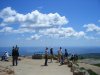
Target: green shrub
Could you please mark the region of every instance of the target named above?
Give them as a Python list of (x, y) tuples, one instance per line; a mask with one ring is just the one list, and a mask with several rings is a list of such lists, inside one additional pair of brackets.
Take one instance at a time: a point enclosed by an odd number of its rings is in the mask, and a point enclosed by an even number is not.
[(90, 69), (86, 70), (88, 71), (90, 75), (99, 75), (97, 74), (93, 71)]
[(100, 63), (98, 64), (94, 64), (92, 65), (96, 66), (100, 67)]

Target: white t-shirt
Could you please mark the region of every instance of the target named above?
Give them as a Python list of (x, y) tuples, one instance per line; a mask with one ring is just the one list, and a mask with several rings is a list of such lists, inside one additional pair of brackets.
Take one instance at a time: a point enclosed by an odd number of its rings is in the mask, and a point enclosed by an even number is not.
[(58, 54), (62, 55), (62, 49), (59, 49), (58, 52)]
[(5, 54), (5, 57), (9, 57), (9, 55), (7, 51)]
[(45, 50), (45, 54), (47, 55), (48, 54), (48, 50)]

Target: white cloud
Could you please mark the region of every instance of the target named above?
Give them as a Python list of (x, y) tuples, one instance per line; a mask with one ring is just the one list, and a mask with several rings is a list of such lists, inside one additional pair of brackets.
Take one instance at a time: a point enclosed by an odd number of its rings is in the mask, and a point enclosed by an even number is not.
[(82, 31), (78, 32), (73, 29), (72, 27), (67, 27), (69, 28), (52, 28), (44, 30), (40, 30), (40, 34), (46, 35), (52, 37), (66, 37), (64, 38), (71, 37), (78, 37), (78, 38), (86, 36), (84, 35), (86, 34)]
[(42, 28), (48, 27), (52, 27), (64, 25), (68, 23), (68, 21), (66, 17), (64, 16), (59, 15), (58, 13), (54, 13), (44, 14), (40, 12), (37, 10), (31, 12), (26, 14), (22, 14), (17, 12), (10, 7), (6, 7), (8, 8), (3, 8), (5, 9), (1, 10), (0, 14), (0, 18), (4, 20), (3, 21), (2, 23), (6, 24), (4, 25), (9, 25), (9, 23), (13, 24), (11, 23), (16, 23), (16, 22), (20, 24), (21, 27), (34, 27), (32, 28), (37, 27), (37, 28), (40, 27), (44, 27)]
[(1, 12), (0, 10), (0, 18), (4, 18), (3, 19), (13, 16), (14, 16), (18, 13), (16, 11), (11, 9), (11, 7), (6, 7), (8, 8), (4, 8)]
[[(45, 14), (40, 12), (37, 10), (35, 10), (26, 14), (22, 14), (17, 12), (17, 11), (12, 9), (11, 7), (7, 7), (0, 11), (0, 17), (2, 20), (2, 21), (0, 25), (0, 26), (4, 26), (3, 27), (0, 31), (1, 32), (17, 33), (35, 33), (35, 35), (33, 35), (29, 38), (27, 39), (30, 40), (36, 40), (40, 38), (40, 37), (44, 35), (44, 36), (47, 35), (45, 36), (56, 37), (63, 38), (74, 37), (78, 38), (83, 37), (87, 37), (85, 32), (83, 31), (77, 31), (75, 30), (71, 27), (64, 28), (63, 24), (64, 25), (67, 24), (69, 22), (67, 18), (64, 16), (62, 16), (58, 13), (50, 13), (46, 14), (45, 12)], [(87, 28), (87, 31), (100, 31), (100, 27), (95, 25), (96, 24), (88, 24), (83, 26)], [(17, 25), (17, 29), (15, 28), (13, 27), (15, 27), (14, 24), (16, 24), (17, 22), (18, 27)], [(35, 31), (37, 30), (38, 32)]]
[(13, 33), (34, 33), (35, 31), (36, 30), (25, 28), (14, 29), (11, 27), (5, 27), (1, 29), (0, 32)]
[(32, 35), (29, 39), (28, 37), (27, 40), (37, 40), (42, 36), (40, 35), (34, 34), (36, 35)]
[[(26, 14), (23, 14), (19, 13), (15, 10), (10, 7), (7, 7), (5, 8), (4, 9), (0, 11), (0, 18), (2, 19), (2, 23), (1, 21), (0, 26), (4, 26), (3, 27), (0, 31), (0, 32), (13, 33), (36, 33), (37, 34), (32, 36), (31, 35), (30, 39), (39, 39), (40, 37), (40, 35), (36, 35), (38, 34), (39, 34), (39, 32), (35, 32), (35, 30), (40, 30), (38, 29), (42, 30), (46, 29), (47, 31), (47, 28), (49, 33), (49, 27), (50, 28), (53, 28), (51, 29), (61, 27), (69, 22), (67, 18), (64, 16), (59, 15), (61, 14), (55, 13), (50, 13), (46, 14), (45, 12), (45, 14), (40, 12), (37, 10), (35, 10)], [(56, 31), (58, 32), (57, 36), (60, 32), (61, 35), (62, 31), (60, 30), (61, 31), (57, 30), (54, 29), (53, 31), (50, 31), (52, 33), (56, 33)], [(13, 25), (15, 24), (17, 23), (17, 27)]]
[(77, 31), (74, 35), (74, 36), (79, 37), (85, 37), (86, 35), (86, 33), (82, 31), (78, 32)]
[(15, 18), (12, 16), (4, 19), (4, 24), (5, 22), (7, 26), (7, 23), (11, 23), (15, 21)]
[(13, 28), (11, 27), (4, 27), (4, 28), (0, 30), (0, 32), (12, 32), (13, 30)]
[(100, 32), (100, 27), (94, 24), (87, 24), (83, 26), (88, 29), (85, 30), (88, 32), (93, 31)]
[(35, 33), (35, 30), (27, 28), (20, 28), (16, 30), (14, 30), (14, 33)]

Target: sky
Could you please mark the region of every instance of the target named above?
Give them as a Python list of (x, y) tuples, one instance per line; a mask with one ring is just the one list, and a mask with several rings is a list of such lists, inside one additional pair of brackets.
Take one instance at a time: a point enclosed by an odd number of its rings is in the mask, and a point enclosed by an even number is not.
[(100, 0), (0, 0), (0, 47), (6, 47), (15, 45), (33, 47), (40, 46), (38, 47), (45, 46), (53, 46), (51, 47), (58, 46), (77, 46), (82, 47), (80, 46), (88, 47), (86, 46), (92, 47), (92, 46), (96, 47), (100, 47)]

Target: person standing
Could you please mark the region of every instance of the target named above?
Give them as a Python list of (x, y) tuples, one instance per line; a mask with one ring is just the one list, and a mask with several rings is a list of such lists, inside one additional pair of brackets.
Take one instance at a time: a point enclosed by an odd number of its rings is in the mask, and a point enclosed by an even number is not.
[(50, 49), (50, 53), (51, 63), (53, 59), (53, 48)]
[(13, 46), (12, 53), (12, 57), (13, 61), (11, 62), (13, 62), (13, 66), (15, 66), (16, 63), (16, 67), (18, 65), (18, 61), (19, 51), (19, 47), (17, 47), (17, 44), (15, 48)]
[(65, 58), (69, 57), (68, 56), (68, 53), (66, 48), (65, 50)]
[(45, 61), (44, 66), (49, 66), (47, 65), (48, 59), (48, 48), (46, 48), (45, 51)]
[(60, 63), (62, 66), (64, 63), (64, 54), (62, 52)]
[(77, 63), (78, 59), (78, 55), (76, 53), (74, 56), (74, 62)]
[(60, 49), (58, 51), (58, 61), (61, 62), (62, 50), (61, 46)]
[(71, 60), (73, 63), (74, 59), (74, 55), (71, 55), (70, 61)]

